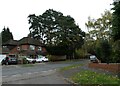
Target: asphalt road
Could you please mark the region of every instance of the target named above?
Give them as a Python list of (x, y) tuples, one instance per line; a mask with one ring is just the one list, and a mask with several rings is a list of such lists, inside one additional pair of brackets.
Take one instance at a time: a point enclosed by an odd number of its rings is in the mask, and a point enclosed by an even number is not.
[(82, 64), (88, 62), (88, 60), (80, 60), (78, 61), (79, 60), (75, 61), (61, 62), (49, 62), (36, 64), (32, 66), (26, 67), (27, 66), (15, 65), (11, 65), (3, 66), (2, 69), (2, 80), (3, 84), (70, 84), (64, 80), (56, 71), (58, 69), (62, 67), (63, 67), (75, 64), (80, 64), (80, 63)]

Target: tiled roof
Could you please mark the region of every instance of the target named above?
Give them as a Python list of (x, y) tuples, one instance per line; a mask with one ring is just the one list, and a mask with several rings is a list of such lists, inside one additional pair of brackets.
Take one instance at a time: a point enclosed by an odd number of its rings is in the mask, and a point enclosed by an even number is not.
[(9, 40), (1, 45), (4, 45), (2, 46), (9, 45), (18, 45), (18, 41), (17, 40), (13, 40), (11, 39)]
[(43, 44), (38, 40), (36, 40), (32, 38), (28, 37), (25, 37), (19, 40), (19, 45), (26, 44), (37, 45), (40, 46), (38, 45), (43, 46)]

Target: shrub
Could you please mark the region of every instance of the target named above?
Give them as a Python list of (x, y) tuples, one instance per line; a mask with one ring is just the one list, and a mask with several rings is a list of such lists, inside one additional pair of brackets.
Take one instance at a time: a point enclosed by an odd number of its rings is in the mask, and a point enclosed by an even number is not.
[(79, 49), (75, 51), (77, 59), (78, 58), (85, 58), (86, 57), (86, 53), (83, 49)]
[(105, 62), (109, 63), (110, 61), (111, 47), (107, 40), (100, 40), (96, 46), (96, 53), (97, 57), (102, 61), (100, 62)]
[(112, 50), (113, 52), (112, 55), (113, 53), (112, 58), (112, 62), (119, 63), (120, 63), (120, 40), (119, 40), (115, 42), (113, 46), (113, 50)]
[(27, 59), (26, 58), (22, 58), (23, 62), (23, 64), (27, 64)]
[(61, 61), (66, 60), (66, 56), (64, 55), (60, 56), (62, 55), (57, 56), (59, 55), (49, 55), (47, 56), (50, 62), (51, 61)]

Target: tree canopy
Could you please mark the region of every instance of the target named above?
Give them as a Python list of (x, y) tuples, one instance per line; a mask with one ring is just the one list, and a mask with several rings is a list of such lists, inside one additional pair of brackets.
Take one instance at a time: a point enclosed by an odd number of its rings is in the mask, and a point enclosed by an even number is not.
[(101, 18), (95, 19), (91, 19), (91, 17), (88, 17), (88, 22), (84, 24), (87, 26), (88, 30), (92, 37), (95, 37), (97, 39), (105, 39), (110, 40), (111, 31), (112, 23), (111, 25), (112, 18), (112, 14), (109, 10), (105, 10), (103, 14), (101, 14)]
[(31, 24), (30, 28), (29, 28), (31, 36), (32, 37), (38, 39), (39, 39), (44, 43), (47, 45), (56, 46), (61, 45), (68, 46), (66, 47), (77, 49), (75, 48), (81, 47), (81, 46), (84, 42), (84, 38), (85, 34), (79, 27), (79, 26), (75, 24), (75, 19), (68, 15), (66, 16), (63, 15), (63, 13), (56, 11), (52, 9), (48, 9), (50, 10), (47, 10), (41, 15), (36, 16), (35, 14), (32, 14), (28, 16), (29, 20), (29, 24)]
[(114, 40), (115, 41), (120, 40), (120, 1), (116, 2), (113, 3), (114, 7), (111, 9), (114, 10), (113, 14), (112, 27), (112, 36)]
[(1, 33), (2, 39), (2, 43), (4, 43), (11, 39), (13, 39), (12, 31), (11, 33), (10, 30), (7, 26), (7, 28), (4, 27)]

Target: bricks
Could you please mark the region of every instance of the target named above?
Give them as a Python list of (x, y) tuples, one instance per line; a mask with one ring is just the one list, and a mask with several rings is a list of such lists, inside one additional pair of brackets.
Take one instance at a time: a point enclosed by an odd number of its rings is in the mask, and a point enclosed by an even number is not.
[(99, 69), (97, 68), (101, 69), (106, 70), (111, 72), (120, 73), (120, 63), (111, 63), (109, 64), (105, 63), (89, 63), (89, 65), (87, 65), (91, 68), (94, 68)]

